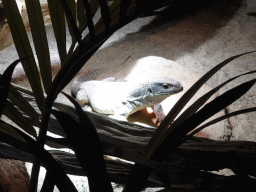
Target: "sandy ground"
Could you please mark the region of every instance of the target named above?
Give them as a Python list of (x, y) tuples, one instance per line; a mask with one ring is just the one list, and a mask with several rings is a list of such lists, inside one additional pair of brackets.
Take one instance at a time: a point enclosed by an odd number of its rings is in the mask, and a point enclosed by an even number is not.
[[(181, 5), (168, 9), (168, 14), (164, 16), (155, 16), (138, 19), (116, 32), (97, 52), (87, 63), (83, 69), (84, 70), (100, 67), (109, 67), (116, 66), (123, 62), (127, 57), (131, 57), (128, 61), (118, 67), (116, 71), (112, 71), (106, 76), (112, 76), (116, 75), (120, 78), (134, 78), (134, 76), (139, 69), (144, 74), (151, 74), (153, 70), (157, 76), (160, 73), (176, 78), (188, 87), (209, 70), (222, 61), (234, 55), (250, 51), (256, 50), (256, 17), (246, 15), (246, 11), (247, 5), (245, 1), (217, 0), (191, 10), (192, 4)], [(250, 140), (256, 141), (256, 134), (255, 113), (252, 113), (232, 118), (218, 126), (218, 131), (211, 129), (207, 130), (213, 138), (225, 140), (230, 139)], [(208, 81), (205, 91), (220, 84), (229, 78), (247, 71), (256, 70), (255, 62), (256, 52), (242, 57), (234, 61), (225, 67)], [(255, 107), (256, 93), (256, 85), (249, 92), (228, 109), (232, 111), (248, 107)], [(0, 52), (0, 70), (1, 72), (13, 61), (18, 58), (13, 45)], [(51, 52), (52, 62), (58, 66), (58, 59), (56, 45), (54, 44), (53, 35), (51, 27), (47, 27)], [(222, 89), (219, 94), (242, 82), (256, 77), (255, 73), (254, 75), (243, 77), (229, 84)], [(151, 58), (162, 57), (151, 67), (147, 67), (147, 62), (140, 65), (137, 61), (141, 59), (149, 58), (148, 56), (156, 56)], [(82, 187), (79, 191), (87, 191), (86, 187)], [(69, 93), (70, 87), (69, 86), (64, 90)], [(165, 104), (165, 108), (171, 107), (169, 104)]]

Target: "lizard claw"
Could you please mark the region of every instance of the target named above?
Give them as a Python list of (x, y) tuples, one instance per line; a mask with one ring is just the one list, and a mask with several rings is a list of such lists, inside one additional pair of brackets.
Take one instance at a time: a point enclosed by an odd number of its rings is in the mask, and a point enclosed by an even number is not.
[(165, 118), (156, 118), (158, 117), (152, 119), (153, 124), (157, 125), (158, 127), (164, 119)]
[(89, 105), (85, 105), (85, 106), (81, 108), (85, 111), (92, 111), (92, 109)]

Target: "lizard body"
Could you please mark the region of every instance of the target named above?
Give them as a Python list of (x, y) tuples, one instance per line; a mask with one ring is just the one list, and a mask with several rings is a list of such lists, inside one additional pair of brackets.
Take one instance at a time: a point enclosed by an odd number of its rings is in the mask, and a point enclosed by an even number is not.
[[(93, 109), (97, 112), (110, 115), (119, 116), (127, 118), (131, 114), (139, 110), (158, 104), (171, 95), (179, 92), (183, 90), (182, 86), (179, 82), (172, 79), (166, 77), (158, 76), (153, 78), (136, 81), (134, 80), (122, 82), (115, 82), (113, 78), (108, 78), (101, 81), (93, 80), (97, 76), (105, 72), (105, 69), (100, 68), (94, 70), (85, 72), (76, 78), (72, 84), (71, 91), (73, 97), (75, 97), (79, 104), (83, 106), (89, 103)], [(156, 111), (161, 111), (162, 108), (159, 109), (159, 104), (156, 108)]]

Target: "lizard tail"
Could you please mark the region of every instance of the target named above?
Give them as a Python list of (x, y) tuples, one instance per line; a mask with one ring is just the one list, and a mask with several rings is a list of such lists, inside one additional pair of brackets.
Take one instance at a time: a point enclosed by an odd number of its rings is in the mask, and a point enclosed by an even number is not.
[(79, 82), (83, 82), (87, 81), (94, 80), (99, 76), (105, 72), (106, 72), (106, 69), (104, 68), (95, 68), (97, 69), (88, 70), (83, 73), (76, 78), (76, 81)]
[[(97, 79), (100, 75), (108, 71), (110, 69), (108, 68), (95, 68), (97, 69), (88, 70), (83, 73), (76, 78), (76, 81), (79, 82), (83, 82)], [(130, 56), (120, 64), (113, 68), (112, 70), (118, 67), (124, 63), (130, 58), (132, 57)]]

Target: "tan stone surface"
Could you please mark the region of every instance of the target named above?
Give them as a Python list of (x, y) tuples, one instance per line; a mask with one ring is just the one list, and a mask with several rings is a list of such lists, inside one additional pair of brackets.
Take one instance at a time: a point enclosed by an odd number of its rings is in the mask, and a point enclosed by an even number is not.
[(28, 190), (29, 180), (29, 176), (26, 169), (25, 164), (24, 162), (14, 160), (4, 159), (0, 159), (0, 185), (3, 190), (3, 192), (27, 192)]

